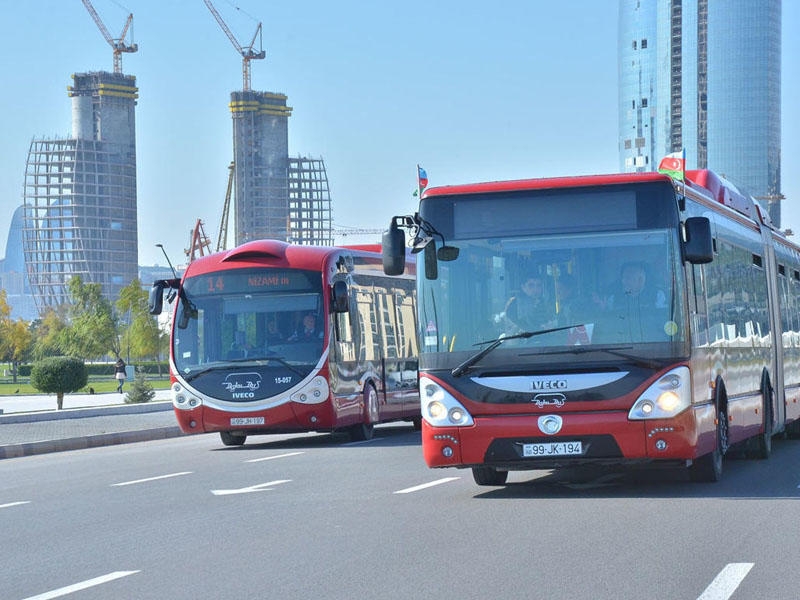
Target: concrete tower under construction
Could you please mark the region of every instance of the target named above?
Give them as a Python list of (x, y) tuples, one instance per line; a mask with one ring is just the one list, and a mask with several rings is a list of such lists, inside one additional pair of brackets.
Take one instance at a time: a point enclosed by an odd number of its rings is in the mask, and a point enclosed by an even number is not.
[(237, 245), (256, 239), (267, 238), (286, 240), (288, 236), (288, 120), (292, 110), (286, 103), (287, 97), (281, 94), (251, 91), (232, 91), (230, 106), (233, 122), (234, 177), (235, 193), (234, 199), (235, 239)]
[(119, 73), (92, 72), (73, 75), (74, 85), (67, 88), (72, 101), (72, 137), (64, 139), (32, 140), (25, 171), (23, 247), (25, 264), (32, 292), (39, 311), (68, 301), (67, 285), (70, 278), (77, 275), (86, 283), (99, 283), (104, 296), (112, 301), (116, 300), (121, 289), (137, 277), (138, 245), (136, 179), (135, 109), (138, 92), (134, 77)]
[(300, 157), (290, 158), (288, 154), (288, 121), (293, 109), (286, 104), (287, 96), (283, 94), (248, 90), (232, 92), (230, 106), (233, 121), (234, 171), (235, 193), (234, 197), (235, 239), (237, 245), (253, 240), (267, 238), (302, 244), (329, 245), (333, 243), (330, 193), (323, 160)]

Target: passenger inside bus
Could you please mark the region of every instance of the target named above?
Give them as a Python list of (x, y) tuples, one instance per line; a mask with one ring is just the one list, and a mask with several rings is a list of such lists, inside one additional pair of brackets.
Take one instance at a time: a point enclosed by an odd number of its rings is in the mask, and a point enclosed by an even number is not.
[(508, 327), (508, 333), (518, 333), (522, 331), (538, 331), (552, 327), (555, 323), (556, 314), (551, 300), (545, 296), (543, 279), (537, 273), (526, 278), (519, 291), (510, 298), (505, 308), (505, 315)]
[(644, 262), (627, 262), (621, 267), (619, 280), (607, 300), (607, 308), (611, 310), (626, 308), (633, 305), (643, 308), (666, 308), (666, 293), (650, 283), (647, 276), (648, 270)]
[(301, 324), (289, 338), (288, 341), (293, 342), (306, 342), (318, 340), (323, 337), (322, 331), (318, 330), (316, 322), (316, 315), (313, 313), (307, 313), (303, 316)]
[(579, 292), (575, 278), (568, 274), (563, 274), (557, 279), (556, 286), (558, 308), (557, 321), (558, 326), (580, 325), (594, 319), (599, 306), (599, 298), (594, 294), (589, 298)]
[(281, 343), (284, 339), (284, 337), (278, 328), (277, 322), (274, 317), (267, 322), (267, 328), (265, 336), (265, 340), (268, 345)]

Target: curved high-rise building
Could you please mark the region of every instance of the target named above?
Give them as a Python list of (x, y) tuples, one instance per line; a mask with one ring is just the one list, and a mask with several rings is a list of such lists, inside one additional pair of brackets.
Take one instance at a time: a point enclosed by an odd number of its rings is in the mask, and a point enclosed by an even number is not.
[(768, 208), (774, 224), (780, 225), (780, 140), (781, 0), (619, 0), (619, 146), (621, 171), (655, 171), (662, 156), (685, 149), (688, 168), (708, 168), (720, 173), (762, 201)]

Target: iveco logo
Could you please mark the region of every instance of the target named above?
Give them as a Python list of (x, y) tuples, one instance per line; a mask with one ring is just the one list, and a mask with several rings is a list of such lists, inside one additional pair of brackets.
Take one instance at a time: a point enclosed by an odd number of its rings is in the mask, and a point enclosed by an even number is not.
[(565, 395), (558, 393), (551, 393), (549, 394), (536, 394), (532, 401), (540, 408), (547, 406), (563, 407), (565, 403)]
[(543, 390), (548, 390), (567, 389), (567, 382), (566, 378), (561, 380), (535, 380), (531, 381), (531, 386), (532, 390), (536, 391)]
[(557, 433), (561, 430), (563, 422), (561, 417), (557, 415), (545, 415), (538, 418), (538, 426), (541, 432), (547, 435), (553, 435)]

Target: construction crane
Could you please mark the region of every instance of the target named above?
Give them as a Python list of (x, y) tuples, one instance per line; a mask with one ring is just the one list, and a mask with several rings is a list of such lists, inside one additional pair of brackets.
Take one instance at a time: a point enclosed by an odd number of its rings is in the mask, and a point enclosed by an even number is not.
[(225, 250), (227, 246), (227, 240), (228, 222), (230, 210), (230, 203), (233, 184), (235, 163), (231, 162), (228, 167), (229, 171), (228, 178), (227, 187), (222, 214), (216, 248), (217, 252)]
[(209, 251), (211, 243), (204, 231), (202, 220), (198, 219), (192, 231), (190, 231), (190, 237), (189, 248), (184, 250), (190, 264), (192, 262), (199, 256), (204, 256), (207, 250)]
[[(210, 0), (203, 0), (214, 17), (237, 51), (242, 56), (243, 60), (242, 73), (243, 71), (243, 91), (249, 91), (251, 87), (250, 61), (256, 59), (264, 59), (266, 55), (265, 51), (261, 49), (262, 43), (261, 35), (262, 33), (262, 22), (258, 23), (255, 33), (250, 43), (247, 47), (243, 48), (226, 24), (215, 8)], [(254, 51), (254, 45), (257, 37), (259, 44), (259, 51)]]
[(112, 47), (113, 53), (113, 57), (114, 73), (122, 73), (122, 61), (121, 57), (122, 53), (132, 53), (138, 51), (138, 46), (136, 43), (126, 44), (125, 39), (133, 20), (133, 13), (129, 14), (119, 38), (113, 38), (94, 8), (90, 0), (82, 0), (84, 5), (100, 30), (107, 43)]

